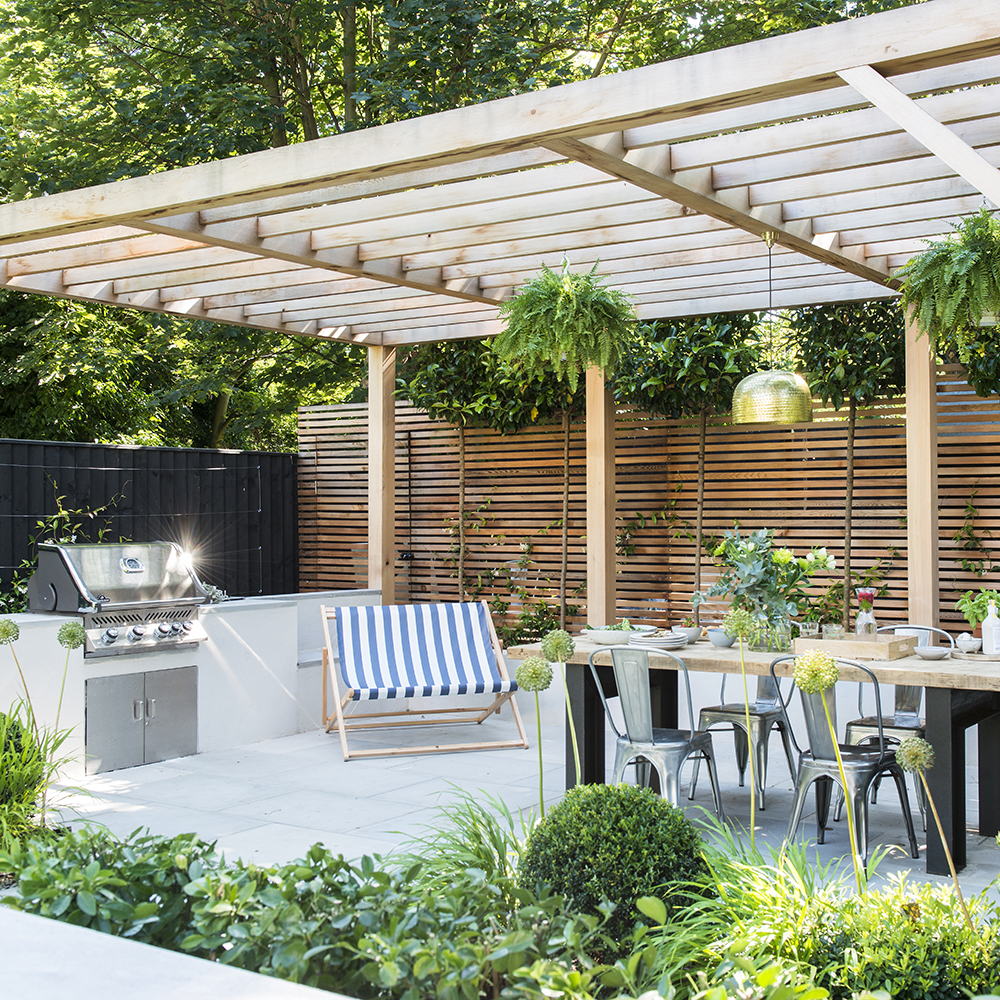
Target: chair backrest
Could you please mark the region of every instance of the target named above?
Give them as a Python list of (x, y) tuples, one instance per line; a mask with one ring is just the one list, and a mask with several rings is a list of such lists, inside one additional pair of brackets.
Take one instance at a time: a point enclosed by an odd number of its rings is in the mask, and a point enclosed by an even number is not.
[(468, 603), (380, 606), (343, 606), (323, 610), (327, 618), (335, 618), (341, 676), (357, 701), (456, 694), (502, 693), (517, 687), (500, 669), (485, 603)]
[[(894, 723), (900, 726), (918, 726), (920, 706), (923, 694), (923, 686), (896, 685), (894, 691)], [(951, 649), (955, 648), (954, 638), (945, 630), (932, 626), (907, 624), (882, 626), (878, 629), (878, 633), (889, 632), (902, 636), (915, 636), (919, 645), (928, 645), (932, 633), (942, 635), (947, 639)]]
[[(808, 694), (799, 690), (805, 721), (809, 750), (815, 760), (835, 760), (834, 738), (831, 732), (831, 726), (839, 741), (835, 687), (823, 694)], [(878, 731), (877, 747), (882, 756), (887, 751), (881, 721), (881, 705), (878, 682), (870, 669), (863, 664), (846, 658), (833, 657), (839, 667), (850, 667), (862, 671), (866, 676), (862, 683), (871, 683), (874, 690)], [(777, 683), (776, 664), (797, 659), (793, 654), (775, 658), (771, 665), (771, 673)], [(791, 727), (786, 713), (783, 719), (791, 732)]]
[[(594, 658), (604, 652), (610, 653), (627, 736), (632, 743), (653, 743), (652, 711), (649, 680), (648, 651), (631, 646), (621, 645), (593, 651), (589, 659), (590, 669), (612, 728), (620, 736), (597, 673)], [(669, 651), (657, 651), (657, 655), (668, 657), (675, 661), (683, 674), (688, 714), (688, 726), (693, 732), (693, 710), (687, 666), (681, 658)]]
[[(753, 706), (756, 711), (762, 713), (777, 708), (781, 699), (780, 686), (781, 678), (775, 679), (768, 675), (759, 675), (757, 679), (755, 700)], [(725, 704), (725, 694), (727, 679), (727, 675), (723, 673), (721, 682), (719, 699), (721, 704)]]

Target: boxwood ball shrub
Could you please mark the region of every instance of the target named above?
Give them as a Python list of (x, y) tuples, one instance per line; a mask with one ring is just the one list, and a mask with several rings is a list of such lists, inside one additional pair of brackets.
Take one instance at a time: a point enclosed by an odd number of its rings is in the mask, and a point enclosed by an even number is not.
[(651, 790), (629, 785), (590, 784), (573, 787), (532, 831), (519, 861), (519, 882), (528, 890), (545, 884), (583, 913), (599, 913), (598, 905), (608, 900), (617, 906), (605, 930), (619, 942), (630, 933), (637, 919), (635, 899), (654, 894), (664, 899), (670, 913), (709, 893), (708, 868), (702, 856), (702, 842), (694, 827), (681, 810), (676, 809)]

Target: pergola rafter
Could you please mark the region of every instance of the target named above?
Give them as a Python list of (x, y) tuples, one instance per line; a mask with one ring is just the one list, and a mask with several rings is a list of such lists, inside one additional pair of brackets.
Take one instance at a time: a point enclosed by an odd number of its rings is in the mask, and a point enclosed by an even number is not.
[[(895, 269), (984, 200), (1000, 201), (1000, 0), (929, 0), (919, 5), (569, 85), (259, 153), (0, 207), (0, 283), (19, 290), (369, 345), (374, 402), (390, 400), (394, 346), (491, 336), (499, 331), (498, 306), (543, 265), (590, 269), (632, 294), (642, 319), (892, 297)], [(588, 471), (596, 521), (588, 526), (593, 622), (613, 613), (613, 557), (605, 479), (613, 477), (612, 445), (605, 412), (596, 420)], [(384, 440), (373, 440), (372, 583), (390, 596), (391, 466)], [(929, 351), (909, 332), (911, 447), (932, 448), (933, 413)], [(910, 502), (913, 565), (933, 564), (933, 498), (914, 479)], [(929, 568), (911, 598), (911, 617), (932, 621), (937, 585)], [(769, 288), (763, 232), (777, 233)], [(385, 434), (391, 422), (381, 410), (373, 414), (373, 434)], [(596, 381), (587, 392), (591, 406), (609, 405)]]

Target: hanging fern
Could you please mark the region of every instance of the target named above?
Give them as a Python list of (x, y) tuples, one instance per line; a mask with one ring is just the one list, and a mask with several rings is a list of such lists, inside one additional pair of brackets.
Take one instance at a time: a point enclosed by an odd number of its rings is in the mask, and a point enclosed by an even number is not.
[(566, 262), (558, 274), (547, 267), (500, 308), (500, 315), (507, 323), (506, 328), (493, 340), (492, 349), (507, 362), (531, 375), (551, 370), (560, 381), (568, 381), (571, 391), (576, 392), (581, 372), (594, 365), (610, 373), (625, 352), (635, 329), (636, 319), (630, 298), (621, 290), (605, 287), (596, 275), (596, 266), (587, 274), (572, 273)]
[(896, 275), (903, 278), (901, 304), (915, 307), (915, 319), (920, 329), (929, 336), (940, 351), (955, 349), (963, 363), (967, 363), (970, 352), (979, 339), (978, 326), (985, 313), (1000, 314), (1000, 224), (984, 207), (980, 212), (953, 226), (955, 232), (946, 239), (929, 243), (928, 249), (910, 260)]

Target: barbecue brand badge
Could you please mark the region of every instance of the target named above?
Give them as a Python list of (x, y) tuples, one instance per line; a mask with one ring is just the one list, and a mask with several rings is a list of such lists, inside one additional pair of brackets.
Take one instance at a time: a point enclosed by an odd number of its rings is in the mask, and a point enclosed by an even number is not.
[(120, 566), (123, 572), (127, 574), (141, 573), (144, 572), (145, 568), (141, 560), (134, 556), (125, 556), (120, 559)]

